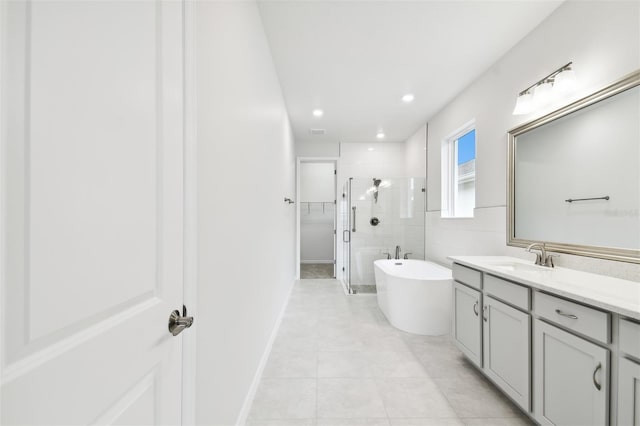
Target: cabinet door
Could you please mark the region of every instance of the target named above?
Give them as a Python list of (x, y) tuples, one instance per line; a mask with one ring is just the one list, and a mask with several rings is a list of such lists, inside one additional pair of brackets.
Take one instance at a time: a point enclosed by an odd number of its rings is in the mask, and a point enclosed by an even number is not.
[(543, 425), (579, 425), (583, 426), (608, 424), (609, 350), (536, 319), (534, 332), (535, 412), (536, 420)]
[(484, 318), (483, 337), (484, 371), (497, 385), (526, 411), (530, 411), (530, 347), (531, 336), (530, 315), (522, 312), (490, 297), (485, 297), (484, 302), (483, 314)]
[(462, 284), (454, 282), (453, 290), (454, 310), (454, 340), (458, 348), (474, 363), (480, 367), (482, 366), (481, 336), (482, 330), (482, 322), (480, 314), (481, 306), (481, 293)]
[(640, 426), (640, 364), (634, 362), (625, 358), (621, 358), (620, 362), (618, 388), (618, 426)]

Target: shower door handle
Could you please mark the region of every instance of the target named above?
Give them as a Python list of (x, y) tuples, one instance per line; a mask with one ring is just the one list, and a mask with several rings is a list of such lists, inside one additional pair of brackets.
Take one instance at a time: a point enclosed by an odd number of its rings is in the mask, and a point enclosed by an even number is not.
[(349, 243), (350, 241), (350, 237), (349, 239), (345, 239), (345, 232), (348, 237), (349, 235), (349, 230), (344, 230), (343, 233), (343, 242), (345, 243)]
[(356, 232), (356, 206), (353, 206), (352, 209), (352, 232)]

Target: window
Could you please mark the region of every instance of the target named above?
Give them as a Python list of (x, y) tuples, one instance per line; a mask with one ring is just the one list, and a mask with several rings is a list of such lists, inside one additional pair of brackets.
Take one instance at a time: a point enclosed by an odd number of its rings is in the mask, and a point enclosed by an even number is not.
[(475, 122), (470, 122), (443, 142), (442, 149), (442, 206), (441, 213), (442, 217), (473, 217), (475, 205), (475, 177), (476, 141)]

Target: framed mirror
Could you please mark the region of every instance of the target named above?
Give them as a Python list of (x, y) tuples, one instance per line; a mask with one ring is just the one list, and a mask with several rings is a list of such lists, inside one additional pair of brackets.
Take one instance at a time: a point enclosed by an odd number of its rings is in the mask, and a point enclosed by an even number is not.
[(636, 263), (640, 263), (640, 71), (637, 71), (601, 90), (558, 110), (508, 131), (508, 245), (524, 247), (534, 242), (544, 242), (550, 251)]

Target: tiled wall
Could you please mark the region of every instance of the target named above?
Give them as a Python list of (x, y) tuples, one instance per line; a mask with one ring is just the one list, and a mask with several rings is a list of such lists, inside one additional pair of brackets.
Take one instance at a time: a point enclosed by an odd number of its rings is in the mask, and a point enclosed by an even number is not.
[[(373, 267), (373, 260), (387, 257), (383, 253), (388, 252), (394, 255), (395, 247), (399, 245), (403, 255), (408, 252), (412, 252), (411, 258), (424, 258), (424, 194), (421, 190), (424, 186), (424, 172), (419, 171), (424, 164), (425, 133), (405, 143), (341, 143), (338, 170), (338, 189), (340, 198), (343, 185), (352, 176), (352, 205), (356, 206), (356, 232), (352, 236), (352, 284), (374, 284)], [(373, 185), (373, 177), (391, 182), (391, 186), (379, 189), (378, 203), (373, 202), (373, 194), (365, 192)], [(342, 244), (339, 244), (338, 271), (342, 266)], [(374, 216), (381, 220), (380, 224), (374, 227), (368, 222)], [(412, 182), (406, 178), (411, 177), (411, 173), (419, 173)]]

